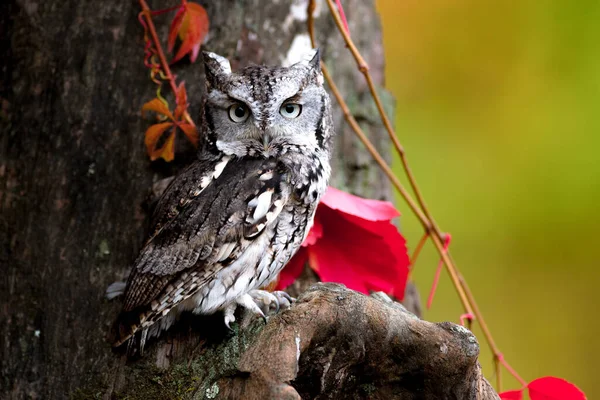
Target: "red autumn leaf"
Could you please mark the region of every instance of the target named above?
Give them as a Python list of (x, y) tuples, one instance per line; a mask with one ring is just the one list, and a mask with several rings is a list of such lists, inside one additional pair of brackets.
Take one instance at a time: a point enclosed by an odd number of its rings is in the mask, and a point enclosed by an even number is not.
[(142, 106), (142, 111), (153, 111), (166, 117), (172, 120), (176, 120), (166, 104), (158, 98), (155, 98), (150, 101), (146, 103)]
[(185, 87), (185, 82), (182, 81), (179, 85), (176, 90), (176, 107), (174, 113), (176, 120), (180, 120), (182, 116), (187, 109), (188, 105), (187, 98), (187, 93)]
[(528, 384), (529, 395), (531, 400), (585, 400), (586, 396), (581, 390), (571, 383), (562, 379), (554, 377), (545, 377), (534, 380)]
[(282, 290), (290, 285), (300, 276), (304, 269), (305, 265), (308, 260), (308, 251), (306, 247), (301, 247), (299, 251), (292, 258), (281, 272), (279, 276), (275, 290)]
[(523, 391), (522, 389), (520, 390), (515, 390), (507, 391), (500, 393), (499, 394), (500, 399), (505, 400), (522, 400), (523, 398)]
[(198, 133), (196, 127), (190, 124), (184, 123), (179, 123), (178, 126), (183, 132), (190, 142), (196, 147), (198, 147)]
[(169, 154), (167, 149), (165, 154), (165, 148), (167, 145), (169, 139), (174, 138), (174, 132), (171, 133), (169, 138), (163, 145), (163, 146), (157, 149), (156, 146), (160, 139), (163, 135), (166, 130), (173, 126), (173, 123), (169, 122), (165, 122), (152, 125), (148, 128), (145, 134), (145, 144), (149, 155), (152, 161), (156, 160), (157, 158), (162, 157), (167, 161), (171, 161), (174, 157), (174, 154)]
[(373, 291), (383, 291), (399, 298), (403, 298), (408, 272), (409, 262), (404, 238), (399, 233), (396, 227), (389, 220), (400, 213), (388, 202), (364, 199), (329, 187), (317, 210), (314, 225), (298, 253), (282, 271), (278, 287), (283, 288), (293, 282), (301, 272), (306, 260), (322, 281), (339, 282), (350, 288), (367, 294)]
[(172, 52), (177, 35), (182, 42), (180, 47), (172, 61), (175, 62), (182, 58), (186, 54), (190, 53), (190, 59), (193, 63), (198, 56), (200, 47), (209, 29), (209, 20), (205, 9), (199, 4), (183, 0), (181, 5), (173, 20), (169, 31), (168, 44), (168, 49)]
[(159, 158), (163, 158), (167, 162), (171, 162), (174, 158), (174, 149), (175, 133), (175, 129), (173, 129), (165, 141), (162, 147), (154, 150), (150, 155), (151, 160), (153, 161)]
[(339, 190), (330, 187), (320, 201), (331, 209), (338, 210), (346, 214), (353, 215), (371, 221), (382, 221), (389, 220), (400, 215), (400, 214), (390, 202), (381, 201), (361, 198)]

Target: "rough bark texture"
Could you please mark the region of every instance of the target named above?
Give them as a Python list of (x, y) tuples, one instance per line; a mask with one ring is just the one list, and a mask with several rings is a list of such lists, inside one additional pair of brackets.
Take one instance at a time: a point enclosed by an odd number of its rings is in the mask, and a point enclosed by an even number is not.
[[(333, 286), (310, 291), (293, 310), (272, 319), (265, 329), (259, 320), (231, 335), (223, 330), (221, 316), (184, 321), (169, 335), (152, 344), (142, 359), (129, 361), (111, 351), (104, 338), (120, 304), (104, 299), (106, 285), (122, 278), (144, 239), (148, 218), (144, 205), (153, 182), (177, 172), (194, 154), (181, 139), (175, 163), (149, 162), (143, 144), (143, 134), (149, 123), (140, 116), (140, 106), (154, 96), (155, 89), (143, 64), (142, 30), (136, 18), (140, 8), (136, 1), (108, 0), (7, 0), (0, 2), (0, 399), (112, 398), (212, 398), (245, 393), (244, 399), (263, 390), (281, 390), (281, 397), (329, 398), (390, 396), (400, 398), (423, 398), (425, 385), (450, 399), (476, 393), (475, 386), (484, 384), (476, 362), (476, 345), (468, 342), (472, 336), (449, 325), (434, 325), (411, 318), (403, 311)], [(279, 64), (286, 56), (294, 39), (305, 33), (301, 1), (222, 0), (201, 2), (209, 13), (212, 28), (205, 48), (233, 59), (233, 68), (253, 62)], [(356, 116), (381, 149), (389, 146), (364, 84), (321, 3), (317, 27), (325, 58)], [(338, 137), (333, 185), (378, 199), (390, 196), (385, 180), (343, 122), (337, 110)], [(348, 18), (377, 82), (382, 82), (383, 60), (379, 23), (372, 1), (346, 0)], [(198, 65), (182, 65), (174, 71), (186, 82), (193, 115), (197, 115), (202, 93), (202, 68)], [(160, 37), (165, 38), (169, 18), (156, 17)], [(154, 9), (167, 8), (176, 1), (150, 1)], [(300, 339), (301, 357), (296, 359), (296, 333)], [(408, 361), (424, 368), (409, 369)]]

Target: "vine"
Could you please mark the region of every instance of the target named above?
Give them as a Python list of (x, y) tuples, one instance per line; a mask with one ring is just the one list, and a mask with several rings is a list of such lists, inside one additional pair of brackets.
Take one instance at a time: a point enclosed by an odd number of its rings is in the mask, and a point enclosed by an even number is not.
[[(383, 124), (398, 156), (414, 197), (407, 190), (362, 130), (346, 104), (324, 62), (321, 66), (324, 77), (348, 124), (422, 225), (424, 233), (408, 262), (397, 262), (400, 279), (405, 279), (398, 285), (392, 285), (390, 291), (398, 296), (398, 287), (403, 289), (407, 276), (414, 267), (420, 253), (428, 240), (432, 241), (440, 257), (433, 284), (428, 298), (427, 307), (431, 306), (441, 270), (444, 265), (465, 311), (459, 318), (462, 324), (471, 328), (472, 323), (478, 323), (494, 357), (496, 388), (500, 392), (502, 387), (502, 366), (522, 385), (520, 389), (499, 393), (502, 399), (521, 399), (526, 388), (532, 400), (551, 399), (584, 399), (585, 395), (576, 387), (568, 382), (554, 377), (539, 378), (527, 384), (504, 358), (465, 279), (454, 262), (449, 250), (451, 236), (440, 229), (427, 206), (407, 159), (406, 153), (384, 109), (367, 64), (351, 38), (349, 25), (340, 0), (325, 0), (330, 14), (334, 21), (368, 86)], [(145, 0), (139, 0), (141, 11), (138, 18), (144, 29), (145, 52), (144, 63), (149, 68), (151, 80), (158, 85), (156, 97), (143, 105), (142, 110), (155, 112), (159, 120), (145, 131), (145, 142), (150, 160), (162, 158), (166, 161), (173, 161), (176, 132), (180, 130), (193, 145), (198, 145), (198, 130), (188, 111), (187, 95), (183, 81), (178, 84), (157, 35), (153, 17), (168, 12), (177, 11), (169, 29), (168, 51), (173, 52), (178, 37), (181, 42), (171, 64), (188, 55), (192, 63), (197, 59), (200, 47), (208, 31), (209, 21), (206, 11), (199, 4), (182, 0), (179, 6), (152, 12)], [(314, 25), (315, 0), (308, 0), (307, 25), (312, 47), (317, 47)], [(349, 197), (344, 194), (336, 194), (343, 197), (352, 210), (352, 202), (371, 205), (382, 210), (388, 208), (388, 203), (374, 205), (373, 201)], [(175, 99), (175, 108), (172, 112), (168, 102), (160, 93), (163, 82), (167, 82)], [(310, 264), (310, 250), (307, 246), (305, 257), (301, 263), (295, 262), (295, 272), (284, 278), (286, 284), (294, 280), (307, 258)], [(322, 232), (312, 232), (307, 237), (308, 246), (314, 245)], [(325, 205), (331, 209), (338, 207), (337, 203)], [(406, 268), (407, 274), (401, 274), (401, 268)], [(372, 215), (370, 222), (378, 221)], [(343, 212), (350, 212), (342, 206)], [(381, 218), (388, 224), (389, 219)]]

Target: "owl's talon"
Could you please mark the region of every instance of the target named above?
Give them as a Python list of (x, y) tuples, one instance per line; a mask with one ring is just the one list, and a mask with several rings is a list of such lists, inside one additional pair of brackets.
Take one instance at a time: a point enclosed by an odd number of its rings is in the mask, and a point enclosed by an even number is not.
[(267, 320), (265, 314), (258, 305), (250, 294), (245, 294), (237, 298), (236, 303), (256, 315), (262, 317), (266, 324)]
[(231, 331), (233, 331), (233, 330), (230, 325), (232, 323), (236, 320), (234, 315), (236, 307), (236, 303), (232, 303), (225, 308), (224, 313), (224, 322), (227, 328)]
[(296, 300), (296, 299), (292, 297), (287, 293), (283, 291), (275, 291), (271, 293), (278, 299), (278, 304), (279, 302), (280, 309), (285, 310), (291, 307), (291, 306)]
[(280, 309), (280, 302), (277, 296), (270, 292), (262, 290), (252, 290), (247, 294), (252, 298), (254, 302), (261, 310), (263, 314), (267, 315), (272, 313), (272, 309), (274, 308), (274, 314), (278, 313)]

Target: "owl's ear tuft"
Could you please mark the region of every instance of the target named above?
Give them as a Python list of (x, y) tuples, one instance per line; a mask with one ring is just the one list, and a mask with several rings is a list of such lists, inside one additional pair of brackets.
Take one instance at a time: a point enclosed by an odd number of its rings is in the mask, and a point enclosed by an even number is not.
[(205, 68), (206, 82), (212, 85), (216, 82), (215, 78), (220, 77), (231, 74), (231, 68), (229, 60), (215, 53), (209, 52), (202, 52)]
[(314, 48), (307, 52), (297, 64), (297, 65), (301, 65), (306, 66), (312, 69), (320, 69), (320, 51), (318, 48)]

